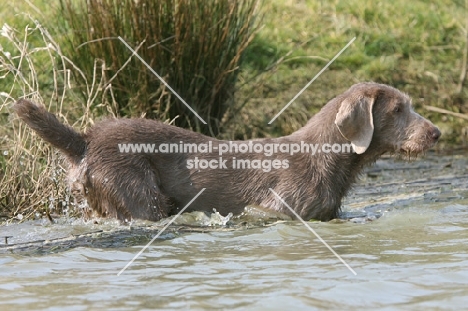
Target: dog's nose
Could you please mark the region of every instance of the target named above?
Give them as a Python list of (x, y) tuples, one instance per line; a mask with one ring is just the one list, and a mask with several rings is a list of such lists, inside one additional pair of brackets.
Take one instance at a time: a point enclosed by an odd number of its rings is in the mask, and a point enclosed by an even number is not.
[(434, 127), (434, 129), (432, 131), (430, 135), (432, 139), (436, 141), (440, 138), (441, 134), (440, 130), (436, 127)]

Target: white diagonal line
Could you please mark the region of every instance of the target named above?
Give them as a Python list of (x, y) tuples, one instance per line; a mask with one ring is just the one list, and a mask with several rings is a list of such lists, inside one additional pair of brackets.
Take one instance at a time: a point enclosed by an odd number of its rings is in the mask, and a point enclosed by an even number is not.
[(177, 97), (182, 103), (186, 105), (187, 108), (191, 110), (202, 123), (206, 125), (207, 123), (189, 106), (181, 96), (179, 96), (177, 92), (171, 88), (171, 87), (156, 71), (152, 69), (146, 61), (131, 47), (128, 44), (122, 37), (118, 36), (118, 39), (131, 51), (159, 80)]
[(352, 44), (356, 38), (355, 36), (345, 47), (341, 49), (341, 51), (336, 54), (319, 73), (317, 73), (313, 79), (298, 93), (296, 95), (277, 115), (269, 121), (269, 125), (280, 115), (301, 95), (324, 71)]
[(170, 220), (162, 230), (158, 232), (158, 234), (142, 249), (128, 264), (116, 275), (119, 276), (137, 259), (149, 246), (151, 244), (170, 226), (175, 220), (177, 218), (192, 204), (196, 199), (199, 195), (201, 195), (203, 191), (207, 188), (203, 188), (191, 201), (187, 203), (185, 207), (174, 217)]
[(355, 275), (357, 275), (357, 273), (343, 260), (341, 256), (336, 253), (310, 226), (286, 203), (272, 188), (268, 189), (275, 194), (281, 201), (306, 227), (324, 244), (341, 262)]

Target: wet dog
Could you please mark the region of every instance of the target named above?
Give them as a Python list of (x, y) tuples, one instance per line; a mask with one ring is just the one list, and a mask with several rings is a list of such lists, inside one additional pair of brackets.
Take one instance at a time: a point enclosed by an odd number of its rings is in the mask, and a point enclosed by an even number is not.
[[(79, 133), (70, 127), (61, 123), (43, 107), (25, 99), (20, 100), (13, 106), (16, 112), (38, 135), (61, 151), (70, 162), (69, 177), (70, 187), (78, 203), (85, 205), (96, 215), (114, 217), (126, 222), (135, 218), (155, 221), (177, 213), (205, 187), (204, 192), (188, 207), (187, 211), (212, 211), (214, 207), (222, 214), (241, 213), (246, 205), (257, 205), (288, 214), (292, 213), (270, 189), (274, 191), (304, 219), (330, 220), (338, 216), (342, 200), (364, 167), (374, 162), (384, 153), (401, 153), (412, 156), (424, 152), (437, 142), (441, 134), (437, 127), (413, 111), (410, 98), (405, 94), (390, 86), (373, 83), (359, 83), (330, 101), (302, 128), (290, 135), (277, 138), (227, 142), (153, 120), (143, 119), (108, 119), (100, 122), (85, 133)], [(191, 145), (189, 153), (183, 148)], [(141, 147), (131, 149), (129, 144)], [(351, 146), (345, 151), (343, 146)]]

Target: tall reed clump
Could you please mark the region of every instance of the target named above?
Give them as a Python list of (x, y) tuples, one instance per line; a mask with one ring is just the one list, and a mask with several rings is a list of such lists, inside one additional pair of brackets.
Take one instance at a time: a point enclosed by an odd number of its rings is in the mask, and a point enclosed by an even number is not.
[[(114, 107), (118, 115), (139, 115), (144, 114), (148, 117), (166, 120), (178, 117), (175, 123), (179, 126), (192, 128), (206, 134), (216, 135), (222, 126), (222, 119), (232, 105), (236, 81), (243, 53), (252, 39), (256, 26), (256, 19), (258, 0), (120, 0), (61, 0), (60, 12), (68, 26), (73, 32), (69, 38), (68, 48), (73, 50), (73, 60), (76, 65), (84, 70), (87, 75), (101, 74), (106, 82), (104, 88), (108, 89), (106, 100)], [(205, 127), (196, 116), (161, 83), (159, 79), (118, 39), (119, 35), (125, 40), (209, 125)], [(100, 63), (101, 69), (96, 72), (95, 62)]]

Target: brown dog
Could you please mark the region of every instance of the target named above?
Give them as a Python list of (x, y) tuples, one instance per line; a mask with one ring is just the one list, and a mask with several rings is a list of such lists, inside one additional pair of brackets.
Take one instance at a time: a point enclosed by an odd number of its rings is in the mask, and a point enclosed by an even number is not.
[[(338, 216), (342, 200), (364, 166), (372, 163), (387, 152), (415, 155), (425, 151), (436, 143), (441, 134), (438, 128), (412, 110), (409, 97), (391, 86), (373, 83), (359, 83), (332, 100), (302, 128), (288, 136), (271, 139), (229, 142), (217, 140), (194, 132), (152, 120), (142, 119), (109, 119), (98, 123), (84, 135), (61, 123), (43, 107), (24, 99), (17, 102), (14, 107), (18, 115), (42, 138), (62, 151), (70, 162), (69, 180), (71, 189), (80, 204), (86, 203), (96, 215), (116, 217), (123, 221), (129, 221), (133, 218), (156, 220), (175, 214), (189, 202), (203, 188), (207, 189), (189, 206), (188, 211), (212, 211), (214, 207), (222, 214), (239, 213), (248, 205), (252, 204), (291, 214), (278, 197), (269, 190), (270, 187), (303, 218), (327, 221)], [(138, 150), (138, 144), (146, 144), (148, 150)], [(184, 144), (191, 144), (192, 151), (185, 148)], [(353, 148), (345, 150), (346, 144), (350, 144)], [(132, 148), (125, 144), (136, 144)]]

